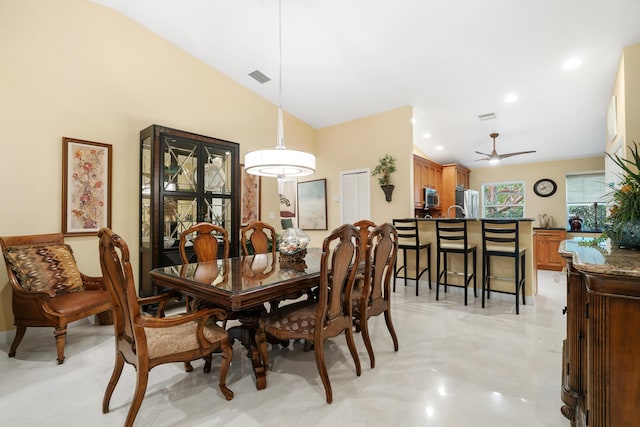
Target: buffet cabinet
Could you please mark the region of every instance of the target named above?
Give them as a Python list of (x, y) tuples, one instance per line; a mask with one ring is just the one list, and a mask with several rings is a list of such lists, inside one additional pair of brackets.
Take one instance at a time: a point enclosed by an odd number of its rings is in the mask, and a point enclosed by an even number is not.
[[(240, 180), (239, 144), (232, 142), (157, 125), (151, 125), (140, 132), (141, 161), (140, 188), (140, 296), (149, 296), (157, 292), (150, 280), (149, 271), (158, 267), (180, 264), (179, 243), (180, 233), (198, 222), (210, 222), (224, 228), (228, 234), (230, 246), (230, 256), (237, 256), (239, 249), (238, 241), (240, 222)], [(192, 250), (187, 252), (192, 258)]]
[(559, 249), (567, 265), (567, 305), (565, 309), (567, 334), (563, 347), (562, 381), (561, 396), (563, 403), (561, 410), (572, 426), (609, 427), (638, 425), (640, 412), (640, 253), (628, 250), (582, 247), (575, 241), (564, 241)]

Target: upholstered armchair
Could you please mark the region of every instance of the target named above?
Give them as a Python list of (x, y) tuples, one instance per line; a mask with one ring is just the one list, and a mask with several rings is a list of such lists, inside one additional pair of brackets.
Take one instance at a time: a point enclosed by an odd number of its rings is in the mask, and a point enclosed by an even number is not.
[(231, 400), (234, 394), (226, 385), (226, 374), (230, 365), (233, 353), (226, 331), (215, 322), (224, 318), (226, 314), (222, 309), (210, 308), (161, 318), (142, 315), (140, 306), (167, 300), (175, 297), (175, 293), (171, 292), (145, 298), (139, 298), (136, 292), (128, 247), (122, 238), (107, 228), (102, 228), (99, 232), (100, 263), (107, 288), (113, 303), (116, 352), (114, 369), (104, 395), (102, 409), (104, 413), (108, 413), (110, 400), (121, 375), (125, 362), (134, 366), (137, 374), (136, 388), (124, 426), (132, 426), (144, 398), (148, 381), (149, 370), (161, 364), (176, 362), (186, 362), (209, 356), (215, 351), (220, 351), (222, 359), (219, 380), (219, 388), (226, 399)]
[(56, 341), (58, 365), (63, 363), (67, 324), (92, 315), (98, 315), (98, 319), (101, 324), (112, 324), (112, 304), (101, 277), (86, 276), (78, 270), (71, 247), (65, 244), (62, 233), (49, 234), (2, 237), (0, 242), (12, 291), (12, 308), (16, 333), (9, 352), (9, 357), (14, 357), (18, 346), (25, 334), (27, 327), (53, 327)]

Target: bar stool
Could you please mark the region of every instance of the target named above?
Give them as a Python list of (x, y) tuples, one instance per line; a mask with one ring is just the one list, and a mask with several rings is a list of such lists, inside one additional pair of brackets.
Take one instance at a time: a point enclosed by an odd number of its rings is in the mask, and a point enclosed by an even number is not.
[[(444, 291), (447, 292), (447, 286), (456, 286), (464, 288), (464, 303), (466, 306), (468, 302), (467, 293), (467, 288), (473, 279), (474, 297), (477, 297), (476, 278), (476, 264), (477, 256), (476, 245), (469, 245), (467, 229), (467, 221), (463, 219), (437, 219), (436, 224), (437, 246), (437, 269), (436, 300), (439, 300), (439, 288), (441, 284), (444, 285)], [(448, 254), (463, 254), (463, 273), (448, 271)], [(448, 280), (448, 274), (464, 274), (463, 285), (449, 285)], [(468, 262), (469, 254), (472, 254), (472, 274), (468, 273)], [(440, 269), (441, 261), (443, 257), (443, 270)], [(442, 278), (444, 278), (444, 282), (440, 283)]]
[[(431, 263), (431, 243), (427, 242), (421, 242), (418, 227), (418, 221), (412, 218), (410, 219), (393, 219), (393, 224), (397, 230), (398, 238), (398, 249), (403, 251), (403, 265), (397, 268), (397, 258), (394, 264), (394, 281), (393, 290), (395, 293), (396, 287), (396, 279), (401, 271), (404, 270), (404, 285), (407, 286), (408, 273), (407, 266), (407, 251), (411, 250), (415, 251), (416, 291), (416, 296), (418, 296), (419, 290), (419, 280), (422, 275), (428, 271), (427, 280), (431, 290), (431, 283), (430, 281), (431, 271), (430, 267)], [(420, 266), (420, 254), (423, 249), (426, 249), (427, 255), (427, 264), (421, 271)]]
[(488, 300), (491, 292), (490, 279), (492, 278), (503, 279), (496, 276), (492, 276), (490, 271), (491, 263), (490, 261), (492, 256), (509, 257), (514, 259), (514, 277), (502, 280), (513, 280), (515, 285), (515, 292), (501, 291), (493, 291), (510, 294), (515, 294), (516, 310), (516, 314), (519, 314), (519, 293), (522, 293), (522, 303), (526, 305), (524, 292), (525, 280), (525, 260), (526, 248), (521, 248), (519, 244), (519, 224), (518, 220), (495, 219), (491, 220), (485, 218), (482, 223), (483, 256), (482, 307), (485, 308), (485, 290)]

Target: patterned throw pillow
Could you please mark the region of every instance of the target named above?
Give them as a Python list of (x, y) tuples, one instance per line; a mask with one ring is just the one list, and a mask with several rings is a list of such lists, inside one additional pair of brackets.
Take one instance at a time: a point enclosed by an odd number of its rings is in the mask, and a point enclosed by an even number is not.
[(57, 296), (84, 289), (81, 276), (68, 245), (48, 245), (46, 246), (22, 247), (9, 247), (4, 250), (4, 255), (22, 287), (27, 291), (43, 291), (52, 296)]

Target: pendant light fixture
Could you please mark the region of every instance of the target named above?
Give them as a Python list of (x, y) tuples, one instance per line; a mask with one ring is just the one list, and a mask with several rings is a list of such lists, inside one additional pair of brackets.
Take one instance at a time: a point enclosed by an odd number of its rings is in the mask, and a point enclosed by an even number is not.
[(275, 149), (269, 149), (253, 151), (245, 154), (245, 171), (251, 174), (282, 179), (299, 177), (313, 174), (315, 171), (316, 160), (314, 155), (305, 152), (287, 149), (284, 144), (283, 116), (282, 103), (282, 23), (281, 0), (278, 1), (279, 12), (279, 93), (277, 143)]

